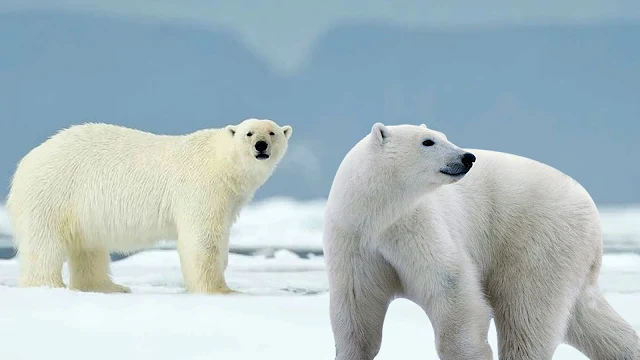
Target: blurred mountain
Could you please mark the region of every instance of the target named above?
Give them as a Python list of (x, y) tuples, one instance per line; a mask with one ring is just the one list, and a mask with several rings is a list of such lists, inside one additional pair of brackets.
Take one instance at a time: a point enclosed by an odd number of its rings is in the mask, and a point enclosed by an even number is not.
[(86, 121), (100, 121), (130, 126), (158, 133), (179, 134), (206, 127), (218, 127), (250, 117), (267, 117), (295, 127), (290, 151), (275, 175), (259, 192), (257, 197), (284, 195), (303, 199), (326, 196), (335, 171), (345, 153), (379, 121), (389, 124), (422, 123), (447, 133), (450, 140), (463, 147), (478, 147), (511, 152), (549, 163), (580, 181), (599, 203), (640, 202), (640, 170), (635, 163), (640, 147), (637, 142), (640, 131), (640, 24), (628, 23), (569, 26), (470, 28), (463, 30), (417, 30), (376, 23), (354, 23), (336, 27), (319, 39), (299, 73), (284, 76), (275, 71), (264, 59), (247, 49), (234, 33), (183, 26), (141, 22), (77, 13), (32, 11), (0, 14), (0, 196), (6, 195), (10, 177), (19, 158), (59, 128)]

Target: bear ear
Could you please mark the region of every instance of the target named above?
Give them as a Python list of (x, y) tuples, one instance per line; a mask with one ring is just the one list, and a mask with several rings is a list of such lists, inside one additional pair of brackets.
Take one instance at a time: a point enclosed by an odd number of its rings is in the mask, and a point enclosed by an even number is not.
[(282, 127), (282, 129), (287, 140), (291, 137), (293, 130), (292, 126), (286, 125)]
[(236, 132), (236, 126), (232, 125), (228, 125), (224, 128), (232, 135), (230, 136), (234, 136)]
[(421, 124), (420, 127), (427, 128), (426, 124)]
[(379, 122), (378, 122), (373, 125), (373, 126), (371, 130), (371, 133), (373, 137), (377, 142), (382, 143), (386, 141), (386, 140), (389, 136), (389, 131), (385, 125)]

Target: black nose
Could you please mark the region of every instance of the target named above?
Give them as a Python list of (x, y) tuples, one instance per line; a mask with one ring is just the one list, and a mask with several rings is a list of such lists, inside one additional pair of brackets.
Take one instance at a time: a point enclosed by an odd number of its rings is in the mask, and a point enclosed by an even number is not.
[(261, 140), (261, 141), (256, 142), (255, 147), (256, 150), (260, 152), (264, 152), (268, 147), (268, 144), (264, 141)]
[(466, 168), (471, 168), (473, 164), (476, 160), (476, 157), (471, 153), (465, 153), (462, 157), (461, 161)]

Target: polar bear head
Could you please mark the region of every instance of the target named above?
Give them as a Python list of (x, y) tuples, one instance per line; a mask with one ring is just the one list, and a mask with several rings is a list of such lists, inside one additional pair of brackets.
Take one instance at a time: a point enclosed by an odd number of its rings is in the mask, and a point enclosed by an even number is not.
[(472, 167), (476, 159), (474, 155), (449, 142), (443, 133), (429, 129), (423, 124), (419, 126), (411, 125), (385, 126), (381, 122), (373, 125), (369, 137), (369, 148), (368, 153), (373, 156), (369, 158), (376, 168), (394, 184), (405, 189), (409, 189), (417, 185), (420, 189), (431, 188), (456, 182), (463, 178)]
[(272, 120), (249, 118), (237, 125), (228, 125), (225, 130), (231, 135), (233, 144), (238, 155), (246, 159), (248, 164), (254, 161), (266, 164), (275, 164), (279, 162), (286, 152), (288, 145), (288, 141), (291, 136), (293, 131), (292, 127), (287, 125), (281, 127)]

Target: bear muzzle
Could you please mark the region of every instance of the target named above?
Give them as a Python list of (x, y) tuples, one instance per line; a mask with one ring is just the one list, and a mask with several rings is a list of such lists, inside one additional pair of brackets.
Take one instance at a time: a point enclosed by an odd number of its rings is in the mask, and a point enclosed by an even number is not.
[(473, 164), (476, 160), (476, 157), (471, 153), (467, 152), (460, 157), (460, 162), (450, 163), (444, 168), (440, 170), (441, 173), (452, 176), (456, 177), (465, 175), (472, 168)]
[(256, 152), (255, 157), (259, 160), (266, 160), (270, 158), (269, 149), (269, 145), (266, 141), (260, 140), (254, 144), (254, 148)]

